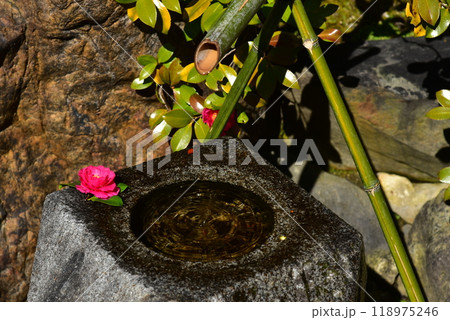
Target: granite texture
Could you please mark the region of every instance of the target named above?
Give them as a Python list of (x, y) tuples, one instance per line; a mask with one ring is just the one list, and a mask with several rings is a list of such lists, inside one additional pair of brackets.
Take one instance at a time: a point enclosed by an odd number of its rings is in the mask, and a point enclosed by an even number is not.
[(450, 302), (450, 271), (449, 267), (450, 263), (450, 206), (444, 200), (444, 189), (436, 198), (427, 202), (423, 207), (417, 216), (408, 235), (407, 243), (410, 255), (415, 266), (426, 296), (429, 301), (443, 301)]
[[(150, 176), (137, 170), (125, 169), (118, 172), (117, 180), (127, 184), (131, 187), (123, 193), (124, 206), (119, 208), (86, 201), (84, 195), (73, 189), (54, 192), (46, 198), (29, 293), (27, 301), (356, 301), (361, 300), (365, 278), (365, 268), (363, 242), (360, 234), (271, 165), (258, 165), (254, 160), (248, 165), (240, 165), (250, 153), (240, 142), (237, 146), (236, 157), (228, 151), (227, 142), (232, 140), (225, 140), (224, 161), (207, 161), (202, 156), (200, 165), (193, 165), (193, 155), (185, 151), (173, 154), (170, 162)], [(195, 179), (224, 182), (241, 186), (263, 198), (274, 211), (275, 226), (265, 243), (246, 254), (234, 259), (211, 262), (191, 262), (172, 258), (153, 251), (140, 242), (132, 231), (130, 223), (135, 205), (142, 197), (161, 186)], [(201, 147), (202, 153), (214, 154), (214, 147)], [(228, 155), (237, 164), (229, 166)], [(155, 168), (160, 159), (156, 159), (151, 165)]]

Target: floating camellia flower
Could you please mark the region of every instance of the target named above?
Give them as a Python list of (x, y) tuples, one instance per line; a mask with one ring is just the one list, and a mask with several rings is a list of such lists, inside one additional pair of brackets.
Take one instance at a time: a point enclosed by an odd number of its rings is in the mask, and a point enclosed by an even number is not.
[(97, 198), (106, 200), (110, 198), (119, 194), (120, 189), (114, 181), (115, 177), (115, 173), (111, 170), (103, 166), (88, 166), (88, 167), (81, 169), (78, 173), (80, 180), (80, 185), (76, 185), (77, 190), (83, 193), (88, 193), (92, 194)]

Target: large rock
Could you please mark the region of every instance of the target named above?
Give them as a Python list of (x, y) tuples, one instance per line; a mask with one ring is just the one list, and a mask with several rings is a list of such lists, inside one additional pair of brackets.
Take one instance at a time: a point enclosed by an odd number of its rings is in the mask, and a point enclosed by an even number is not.
[[(395, 173), (421, 181), (436, 181), (437, 172), (450, 161), (450, 149), (447, 141), (448, 135), (446, 122), (432, 120), (425, 117), (426, 112), (438, 105), (435, 99), (435, 91), (450, 87), (450, 74), (449, 65), (450, 53), (449, 38), (444, 38), (431, 41), (424, 39), (397, 39), (378, 41), (368, 41), (361, 45), (346, 44), (332, 47), (325, 56), (335, 77), (339, 81), (344, 97), (371, 161), (377, 171)], [(315, 74), (302, 72), (300, 80), (302, 92), (294, 91), (286, 96), (301, 107), (302, 118), (307, 120), (306, 133), (319, 144), (319, 148), (326, 159), (344, 169), (355, 167), (334, 115), (330, 110), (325, 95)]]
[[(123, 8), (113, 0), (90, 0), (78, 1), (94, 19), (102, 25), (104, 32), (74, 1), (64, 0), (1, 0), (0, 5), (0, 209), (0, 301), (25, 300), (27, 292), (38, 232), (42, 205), (45, 195), (56, 189), (59, 182), (76, 180), (76, 173), (81, 167), (91, 164), (101, 164), (117, 169), (125, 164), (125, 141), (147, 126), (147, 116), (152, 109), (152, 100), (138, 96), (128, 86), (138, 72), (138, 66), (128, 55), (135, 57), (142, 54), (154, 52), (158, 44), (156, 36), (143, 33), (129, 21)], [(116, 40), (127, 52), (123, 51), (108, 35)]]
[(429, 301), (450, 301), (450, 230), (449, 226), (450, 216), (450, 206), (443, 201), (444, 191), (442, 191), (436, 198), (426, 203), (416, 218), (409, 233), (407, 242), (410, 253), (426, 295)]
[(448, 184), (438, 183), (413, 183), (407, 178), (396, 175), (384, 173), (378, 173), (378, 177), (390, 207), (392, 211), (399, 215), (407, 223), (412, 224), (415, 218), (425, 203), (434, 198), (440, 193), (440, 191), (448, 187)]
[[(102, 204), (85, 201), (85, 195), (73, 189), (52, 193), (46, 199), (28, 300), (33, 301), (356, 301), (361, 300), (365, 277), (364, 253), (361, 235), (275, 168), (265, 163), (256, 164), (254, 160), (248, 165), (244, 163), (250, 153), (242, 143), (232, 148), (232, 140), (225, 140), (224, 155), (221, 161), (206, 161), (203, 156), (217, 153), (214, 147), (202, 147), (201, 166), (194, 163), (197, 153), (179, 152), (172, 155), (171, 161), (150, 176), (136, 170), (126, 169), (118, 172), (117, 180), (130, 186), (123, 194), (124, 206), (112, 208)], [(160, 159), (150, 164), (152, 168), (165, 162)]]

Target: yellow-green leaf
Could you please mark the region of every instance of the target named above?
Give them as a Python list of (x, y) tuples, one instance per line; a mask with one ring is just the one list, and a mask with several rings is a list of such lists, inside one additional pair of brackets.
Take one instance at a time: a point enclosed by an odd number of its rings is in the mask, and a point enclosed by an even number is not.
[(225, 93), (221, 93), (217, 92), (219, 93), (213, 93), (208, 96), (205, 100), (205, 105), (207, 108), (214, 109), (218, 109), (222, 106), (224, 101), (225, 101), (226, 95)]
[(154, 128), (152, 132), (153, 140), (155, 143), (161, 140), (169, 135), (172, 129), (172, 127), (164, 120)]
[(157, 65), (157, 60), (152, 57), (155, 60), (149, 63), (143, 68), (142, 69), (140, 73), (139, 79), (146, 79), (150, 77), (153, 73)]
[(210, 28), (215, 24), (225, 11), (222, 4), (218, 2), (216, 2), (208, 7), (202, 16), (201, 21), (201, 25), (202, 31), (209, 31)]
[(137, 58), (138, 63), (143, 66), (147, 66), (145, 65), (152, 63), (157, 60), (152, 56), (150, 55), (142, 55)]
[(162, 2), (168, 10), (170, 10), (181, 14), (181, 9), (180, 4), (178, 0), (162, 0)]
[(427, 112), (426, 116), (432, 119), (437, 120), (445, 120), (450, 119), (450, 108), (444, 107), (436, 107), (438, 108), (434, 108)]
[(294, 73), (287, 69), (285, 75), (284, 74), (284, 79), (282, 83), (285, 86), (289, 88), (300, 89), (296, 75)]
[(197, 139), (202, 143), (207, 136), (207, 135), (210, 129), (208, 125), (205, 123), (203, 121), (200, 117), (195, 123), (194, 128), (195, 134)]
[(429, 26), (427, 26), (426, 31), (426, 37), (429, 38), (434, 38), (439, 36), (445, 32), (448, 28), (450, 24), (450, 13), (449, 9), (442, 8), (440, 11), (441, 12), (439, 20), (439, 22), (435, 28), (433, 28)]
[(232, 86), (237, 76), (237, 74), (235, 70), (229, 66), (223, 64), (219, 64), (219, 70), (221, 70), (224, 74), (230, 83)]
[(184, 127), (177, 130), (173, 136), (170, 143), (171, 147), (174, 152), (182, 150), (186, 148), (189, 144), (191, 140), (192, 136), (192, 123), (190, 123)]
[(209, 6), (211, 2), (211, 0), (192, 0), (185, 9), (189, 19), (188, 21), (190, 22), (196, 19), (202, 15), (207, 9)]
[(177, 85), (181, 80), (181, 78), (179, 74), (180, 72), (183, 68), (180, 63), (180, 61), (177, 57), (177, 59), (174, 59), (170, 65), (169, 70), (168, 68), (170, 79), (170, 85), (173, 86)]
[(180, 72), (180, 74), (181, 80), (190, 83), (199, 83), (205, 80), (207, 75), (203, 75), (199, 74), (195, 67), (195, 63), (191, 63), (185, 67)]
[(162, 45), (158, 51), (157, 58), (158, 56), (158, 63), (164, 63), (168, 61), (173, 55), (174, 51), (174, 48), (170, 43), (166, 42), (162, 44)]
[(436, 97), (439, 103), (444, 107), (450, 108), (450, 90), (444, 90), (446, 89), (436, 92)]
[(157, 109), (150, 115), (149, 124), (151, 130), (152, 128), (152, 130), (163, 121), (163, 115), (167, 113), (168, 112), (167, 109)]
[(138, 15), (140, 20), (144, 23), (154, 28), (157, 20), (157, 11), (154, 3), (153, 0), (137, 0), (136, 7), (137, 13)]
[(132, 7), (128, 9), (127, 10), (127, 14), (130, 20), (133, 22), (137, 20), (139, 18), (137, 12), (136, 7)]
[(173, 110), (163, 115), (163, 119), (172, 127), (177, 128), (181, 128), (185, 126), (193, 120), (193, 116), (183, 109), (176, 109), (178, 110)]
[(433, 26), (435, 25), (439, 18), (440, 12), (440, 2), (436, 0), (417, 0), (417, 5), (419, 13), (422, 19), (430, 25)]
[(157, 0), (153, 0), (155, 5), (160, 13), (162, 20), (162, 32), (163, 34), (167, 34), (171, 26), (171, 18), (170, 14), (168, 10), (161, 1)]
[(153, 84), (153, 81), (150, 79), (144, 79), (136, 78), (131, 84), (131, 88), (135, 90), (141, 90), (145, 89), (149, 87)]
[(238, 117), (237, 119), (237, 123), (241, 123), (243, 124), (247, 123), (249, 119), (246, 113), (245, 112), (241, 112)]
[(446, 167), (439, 171), (438, 178), (441, 182), (446, 183), (450, 183), (450, 167)]

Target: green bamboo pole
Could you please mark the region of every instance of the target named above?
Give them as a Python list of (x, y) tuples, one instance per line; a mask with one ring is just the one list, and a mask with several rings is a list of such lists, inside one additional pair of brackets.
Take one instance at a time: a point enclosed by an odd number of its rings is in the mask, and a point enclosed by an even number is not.
[(215, 139), (219, 137), (229, 118), (244, 90), (256, 67), (258, 62), (269, 45), (270, 40), (278, 25), (278, 24), (290, 1), (276, 1), (259, 34), (255, 39), (242, 68), (238, 74), (233, 85), (222, 106), (206, 139)]
[(378, 180), (372, 169), (361, 142), (350, 117), (318, 43), (318, 39), (311, 25), (301, 0), (294, 0), (292, 11), (299, 30), (303, 39), (303, 44), (307, 48), (316, 70), (334, 113), (357, 168), (365, 189), (369, 197), (378, 219), (409, 297), (410, 301), (425, 301), (411, 264), (386, 203), (386, 201)]
[(194, 60), (197, 71), (201, 74), (207, 74), (214, 69), (224, 54), (226, 54), (234, 42), (266, 0), (233, 0), (224, 13), (209, 31), (197, 48)]

